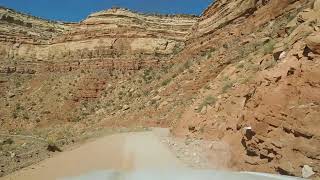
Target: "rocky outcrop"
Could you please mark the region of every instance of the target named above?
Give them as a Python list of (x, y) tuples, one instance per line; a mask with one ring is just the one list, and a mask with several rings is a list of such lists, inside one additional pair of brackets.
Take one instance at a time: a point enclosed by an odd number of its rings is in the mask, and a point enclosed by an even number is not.
[(310, 50), (318, 54), (320, 54), (320, 33), (318, 32), (317, 34), (311, 35), (306, 38), (307, 47), (311, 49)]
[(18, 46), (21, 44), (47, 44), (49, 40), (67, 30), (68, 26), (62, 23), (54, 22), (31, 16), (19, 13), (11, 9), (0, 7), (0, 41), (3, 43), (11, 43), (16, 45), (14, 46)]
[(202, 36), (207, 35), (211, 33), (217, 29), (221, 28), (226, 25), (239, 18), (244, 17), (253, 13), (256, 9), (256, 4), (257, 4), (256, 0), (241, 0), (231, 1), (231, 2), (227, 0), (221, 0), (216, 2), (205, 10), (201, 17), (200, 21), (197, 25), (196, 30), (192, 35), (193, 36)]
[(235, 155), (233, 165), (236, 169), (267, 172), (298, 176), (302, 176), (302, 170), (305, 165), (310, 166), (315, 174), (319, 176), (319, 155), (316, 150), (320, 148), (319, 134), (316, 130), (320, 110), (318, 105), (319, 97), (319, 60), (317, 36), (319, 32), (319, 12), (311, 8), (317, 6), (311, 1), (279, 1), (275, 0), (265, 1), (225, 1), (221, 0), (209, 7), (203, 14), (198, 23), (194, 26), (183, 55), (183, 59), (203, 59), (208, 62), (195, 61), (195, 66), (192, 70), (193, 74), (188, 76), (186, 71), (176, 82), (185, 90), (178, 92), (181, 96), (188, 93), (189, 88), (199, 93), (192, 105), (185, 110), (174, 131), (178, 135), (227, 141), (231, 144)]
[(196, 22), (196, 17), (188, 16), (156, 16), (139, 14), (123, 9), (112, 9), (92, 14), (82, 22), (73, 24), (66, 24), (54, 22), (50, 22), (21, 14), (12, 11), (7, 9), (1, 9), (0, 14), (4, 18), (0, 19), (2, 27), (0, 31), (4, 38), (0, 40), (2, 43), (0, 47), (0, 58), (6, 59), (16, 60), (20, 62), (31, 61), (42, 65), (41, 69), (45, 70), (61, 72), (70, 71), (78, 69), (95, 68), (113, 69), (134, 70), (158, 64), (169, 58), (181, 50), (184, 46), (185, 37), (189, 29)]

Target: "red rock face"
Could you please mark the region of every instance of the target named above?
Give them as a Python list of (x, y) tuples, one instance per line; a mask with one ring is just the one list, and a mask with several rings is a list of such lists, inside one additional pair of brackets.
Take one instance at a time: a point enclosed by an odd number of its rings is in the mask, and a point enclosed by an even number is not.
[[(133, 72), (145, 68), (158, 68), (184, 47), (185, 36), (192, 25), (196, 22), (197, 18), (190, 16), (154, 16), (135, 13), (122, 9), (113, 9), (100, 12), (91, 15), (85, 20), (79, 23), (72, 24), (52, 22), (20, 14), (10, 10), (2, 8), (0, 11), (1, 30), (0, 31), (0, 73), (5, 75), (12, 74), (19, 74), (23, 75), (30, 74), (61, 73), (99, 71), (120, 71), (124, 73)], [(79, 87), (79, 93), (75, 99), (81, 99), (96, 98), (100, 91), (103, 87), (92, 82), (91, 83), (90, 78), (86, 80), (92, 85)], [(97, 84), (104, 84), (104, 80), (97, 80)]]
[[(278, 172), (290, 175), (299, 175), (301, 172), (300, 166), (311, 161), (315, 171), (320, 163), (318, 159), (319, 154), (316, 149), (320, 149), (319, 133), (315, 125), (319, 118), (319, 105), (320, 95), (317, 90), (319, 87), (315, 84), (319, 84), (320, 71), (316, 68), (319, 64), (313, 61), (308, 61), (306, 57), (299, 60), (295, 58), (288, 58), (278, 67), (263, 73), (260, 80), (256, 80), (262, 84), (253, 87), (255, 89), (248, 99), (245, 105), (244, 115), (238, 127), (251, 126), (253, 135), (249, 137), (244, 136), (242, 142), (248, 155), (255, 157), (262, 160), (265, 159), (269, 161), (266, 164), (273, 164)], [(287, 166), (289, 161), (292, 166)]]
[[(208, 54), (213, 50), (207, 66), (211, 66), (211, 79), (207, 81), (206, 88), (201, 89), (196, 86), (203, 82), (208, 71), (204, 65), (200, 65), (201, 70), (193, 82), (189, 82), (184, 89), (192, 88), (196, 91), (200, 92), (195, 103), (190, 107), (186, 109), (174, 131), (179, 135), (183, 135), (228, 141), (233, 147), (235, 162), (231, 162), (230, 167), (243, 170), (261, 171), (298, 176), (302, 176), (302, 167), (309, 164), (315, 173), (319, 173), (319, 154), (316, 149), (320, 148), (319, 134), (317, 131), (320, 111), (318, 103), (320, 99), (319, 88), (319, 55), (316, 50), (317, 44), (315, 36), (318, 32), (318, 25), (313, 25), (320, 17), (318, 12), (312, 9), (312, 2), (304, 1), (245, 1), (226, 1), (220, 0), (206, 10), (198, 23), (194, 26), (186, 47), (188, 52), (195, 52), (190, 56), (196, 57), (201, 51)], [(245, 67), (253, 61), (252, 69)], [(212, 100), (212, 104), (208, 103), (209, 96)], [(297, 9), (297, 7), (308, 10), (303, 11)]]

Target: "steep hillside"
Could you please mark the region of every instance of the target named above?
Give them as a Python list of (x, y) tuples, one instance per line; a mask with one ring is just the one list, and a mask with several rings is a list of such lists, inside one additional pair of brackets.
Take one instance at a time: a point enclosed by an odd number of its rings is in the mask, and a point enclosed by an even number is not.
[[(240, 1), (219, 1), (206, 10), (192, 33), (185, 51), (194, 53), (190, 58), (198, 57), (200, 52), (204, 52), (206, 61), (195, 66), (197, 75), (191, 75), (196, 79), (184, 86), (198, 88), (199, 93), (194, 99), (193, 104), (187, 108), (178, 120), (175, 131), (178, 134), (206, 138), (212, 138), (226, 141), (233, 145), (234, 159), (229, 165), (238, 169), (271, 172), (276, 172), (282, 174), (300, 176), (307, 166), (312, 167), (314, 172), (319, 173), (319, 157), (318, 150), (320, 145), (318, 128), (319, 114), (319, 85), (320, 79), (318, 46), (319, 30), (319, 13), (318, 6), (311, 1)], [(178, 82), (186, 83), (179, 78)]]
[[(197, 17), (181, 15), (171, 16), (138, 14), (124, 9), (112, 9), (92, 14), (82, 22), (69, 24), (49, 21), (18, 13), (5, 8), (1, 8), (0, 15), (0, 32), (2, 36), (0, 46), (0, 88), (1, 99), (0, 103), (1, 113), (0, 118), (1, 128), (1, 134), (12, 134), (40, 136), (45, 142), (59, 142), (59, 144), (67, 144), (75, 141), (74, 137), (80, 137), (88, 129), (98, 127), (95, 121), (101, 120), (94, 116), (102, 112), (111, 113), (122, 109), (128, 99), (121, 98), (122, 90), (119, 85), (125, 86), (121, 82), (133, 76), (139, 77), (134, 86), (140, 87), (154, 78), (145, 74), (151, 68), (160, 69), (163, 65), (168, 64), (170, 59), (185, 47), (185, 37), (191, 27), (196, 21)], [(38, 149), (43, 150), (43, 141), (33, 142), (32, 138), (25, 138), (21, 141), (28, 143), (27, 148), (18, 146), (19, 139), (13, 144), (6, 144), (2, 146), (1, 140), (1, 162), (7, 162), (0, 174), (6, 174), (18, 168), (28, 165), (38, 156)], [(144, 93), (140, 89), (137, 93), (130, 92), (136, 97)], [(12, 148), (17, 157), (11, 159)], [(32, 160), (18, 160), (22, 157), (28, 159), (30, 154)], [(107, 97), (111, 99), (103, 101), (103, 97)], [(91, 114), (94, 120), (89, 120)], [(120, 89), (113, 90), (116, 86)], [(35, 151), (25, 152), (34, 149)]]
[[(148, 67), (159, 67), (184, 47), (184, 41), (189, 29), (196, 21), (196, 17), (188, 16), (153, 16), (134, 13), (124, 9), (112, 9), (96, 13), (91, 15), (85, 20), (77, 24), (67, 24), (51, 22), (20, 14), (8, 9), (2, 9), (1, 20), (1, 32), (5, 38), (1, 39), (2, 43), (0, 49), (1, 54), (0, 71), (2, 74), (2, 86), (6, 87), (8, 91), (15, 91), (16, 88), (10, 88), (12, 78), (7, 75), (17, 76), (16, 85), (20, 85), (19, 79), (23, 79), (27, 77), (34, 83), (39, 85), (39, 87), (33, 85), (31, 89), (40, 88), (44, 85), (41, 81), (50, 79), (50, 76), (54, 76), (55, 80), (58, 78), (64, 78), (67, 74), (62, 75), (61, 73), (69, 73), (70, 77), (64, 80), (68, 81), (69, 87), (64, 83), (64, 93), (72, 94), (73, 100), (78, 101), (78, 98), (96, 98), (102, 89), (106, 88), (106, 82), (109, 77), (115, 74), (118, 76), (126, 74)], [(36, 92), (32, 90), (29, 92), (40, 98), (43, 96), (34, 93), (43, 93), (43, 91)], [(78, 77), (82, 83), (74, 82), (79, 73), (83, 75)], [(98, 72), (104, 73), (106, 77), (103, 76), (97, 77)], [(72, 89), (76, 89), (76, 92), (65, 92)], [(91, 75), (86, 73), (93, 71)]]
[[(319, 131), (320, 103), (320, 41), (320, 0), (218, 0), (205, 10), (201, 17), (181, 16), (160, 16), (139, 14), (123, 9), (112, 9), (92, 14), (80, 23), (66, 24), (46, 21), (5, 10), (3, 14), (10, 13), (10, 23), (5, 18), (0, 20), (1, 34), (9, 33), (1, 39), (0, 52), (1, 67), (0, 84), (2, 96), (0, 106), (2, 113), (0, 117), (1, 129), (4, 134), (20, 134), (37, 136), (60, 146), (76, 141), (80, 137), (103, 128), (142, 127), (159, 126), (170, 127), (175, 135), (191, 141), (196, 139), (221, 141), (231, 146), (231, 157), (223, 168), (237, 170), (267, 172), (306, 177), (318, 177), (320, 172), (320, 136)], [(3, 174), (27, 165), (10, 156), (11, 152), (23, 154), (26, 150), (20, 147), (5, 146), (3, 159), (11, 164)], [(22, 31), (32, 32), (38, 36), (28, 36), (29, 41), (20, 41)], [(19, 26), (22, 30), (11, 31)], [(48, 27), (54, 27), (54, 30), (47, 31)], [(41, 147), (31, 144), (37, 147), (41, 153)]]
[[(170, 126), (176, 135), (189, 138), (218, 140), (227, 142), (232, 146), (233, 156), (227, 168), (267, 172), (307, 177), (306, 172), (310, 166), (313, 173), (318, 174), (319, 170), (318, 146), (320, 145), (318, 128), (319, 114), (319, 60), (318, 48), (319, 20), (318, 2), (310, 1), (240, 1), (218, 1), (206, 10), (188, 37), (186, 48), (173, 59), (174, 65), (167, 68), (159, 81), (152, 82), (150, 86), (145, 86), (150, 92), (142, 102), (142, 108), (136, 109), (116, 121), (123, 126), (138, 122), (134, 119), (139, 119), (141, 124), (157, 124), (165, 126)], [(140, 107), (133, 103), (132, 107)]]

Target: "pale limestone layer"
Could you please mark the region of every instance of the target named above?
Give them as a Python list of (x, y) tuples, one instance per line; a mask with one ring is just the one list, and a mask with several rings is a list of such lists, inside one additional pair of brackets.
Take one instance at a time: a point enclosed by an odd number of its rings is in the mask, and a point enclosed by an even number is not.
[[(86, 19), (79, 23), (68, 24), (64, 23), (51, 22), (22, 14), (4, 8), (0, 10), (0, 41), (2, 42), (0, 46), (0, 59), (7, 62), (8, 60), (19, 61), (44, 61), (53, 63), (74, 64), (84, 64), (79, 62), (89, 60), (102, 62), (106, 64), (113, 64), (110, 60), (124, 63), (138, 61), (134, 64), (147, 64), (156, 61), (161, 61), (169, 58), (183, 48), (185, 39), (189, 32), (189, 30), (198, 19), (192, 16), (168, 16), (146, 15), (136, 13), (123, 9), (112, 9), (95, 13), (91, 15)], [(2, 63), (7, 65), (9, 63)], [(43, 66), (48, 67), (48, 65)]]

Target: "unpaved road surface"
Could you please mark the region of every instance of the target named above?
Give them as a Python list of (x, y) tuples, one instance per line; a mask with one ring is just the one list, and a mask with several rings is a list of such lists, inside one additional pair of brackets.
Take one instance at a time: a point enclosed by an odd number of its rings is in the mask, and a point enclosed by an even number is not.
[[(170, 151), (168, 147), (173, 146), (172, 139), (169, 144), (163, 143), (164, 139), (168, 140), (168, 130), (164, 129), (154, 129), (153, 131), (147, 132), (126, 133), (107, 136), (80, 146), (71, 150), (60, 153), (51, 158), (2, 178), (0, 180), (80, 180), (114, 180), (118, 179), (131, 180), (148, 180), (152, 179), (157, 180), (174, 180), (178, 179), (191, 180), (203, 179), (218, 180), (222, 179), (231, 180), (291, 180), (296, 179), (291, 177), (283, 177), (266, 174), (256, 173), (240, 173), (209, 170), (210, 171), (203, 170), (187, 169), (186, 161), (180, 161), (176, 156), (181, 154), (179, 146), (193, 151), (198, 150), (193, 145), (183, 146), (179, 145), (179, 141), (174, 141), (174, 148), (171, 147), (171, 150), (177, 149), (176, 155)], [(224, 159), (224, 154), (219, 153), (220, 149), (217, 154), (221, 157), (214, 159)], [(193, 142), (195, 146), (200, 146), (198, 141)], [(216, 146), (215, 144), (210, 144), (210, 149)], [(216, 147), (224, 147), (219, 144)], [(221, 163), (221, 161), (216, 162)]]
[(170, 169), (183, 167), (182, 163), (168, 149), (159, 139), (155, 132), (149, 131), (151, 132), (141, 132), (117, 134), (101, 138), (95, 141), (87, 143), (77, 148), (64, 152), (60, 153), (53, 157), (45, 160), (35, 165), (26, 168), (0, 179), (3, 180), (42, 180), (57, 179), (65, 177), (76, 176), (94, 171), (105, 170), (126, 170), (149, 169)]

